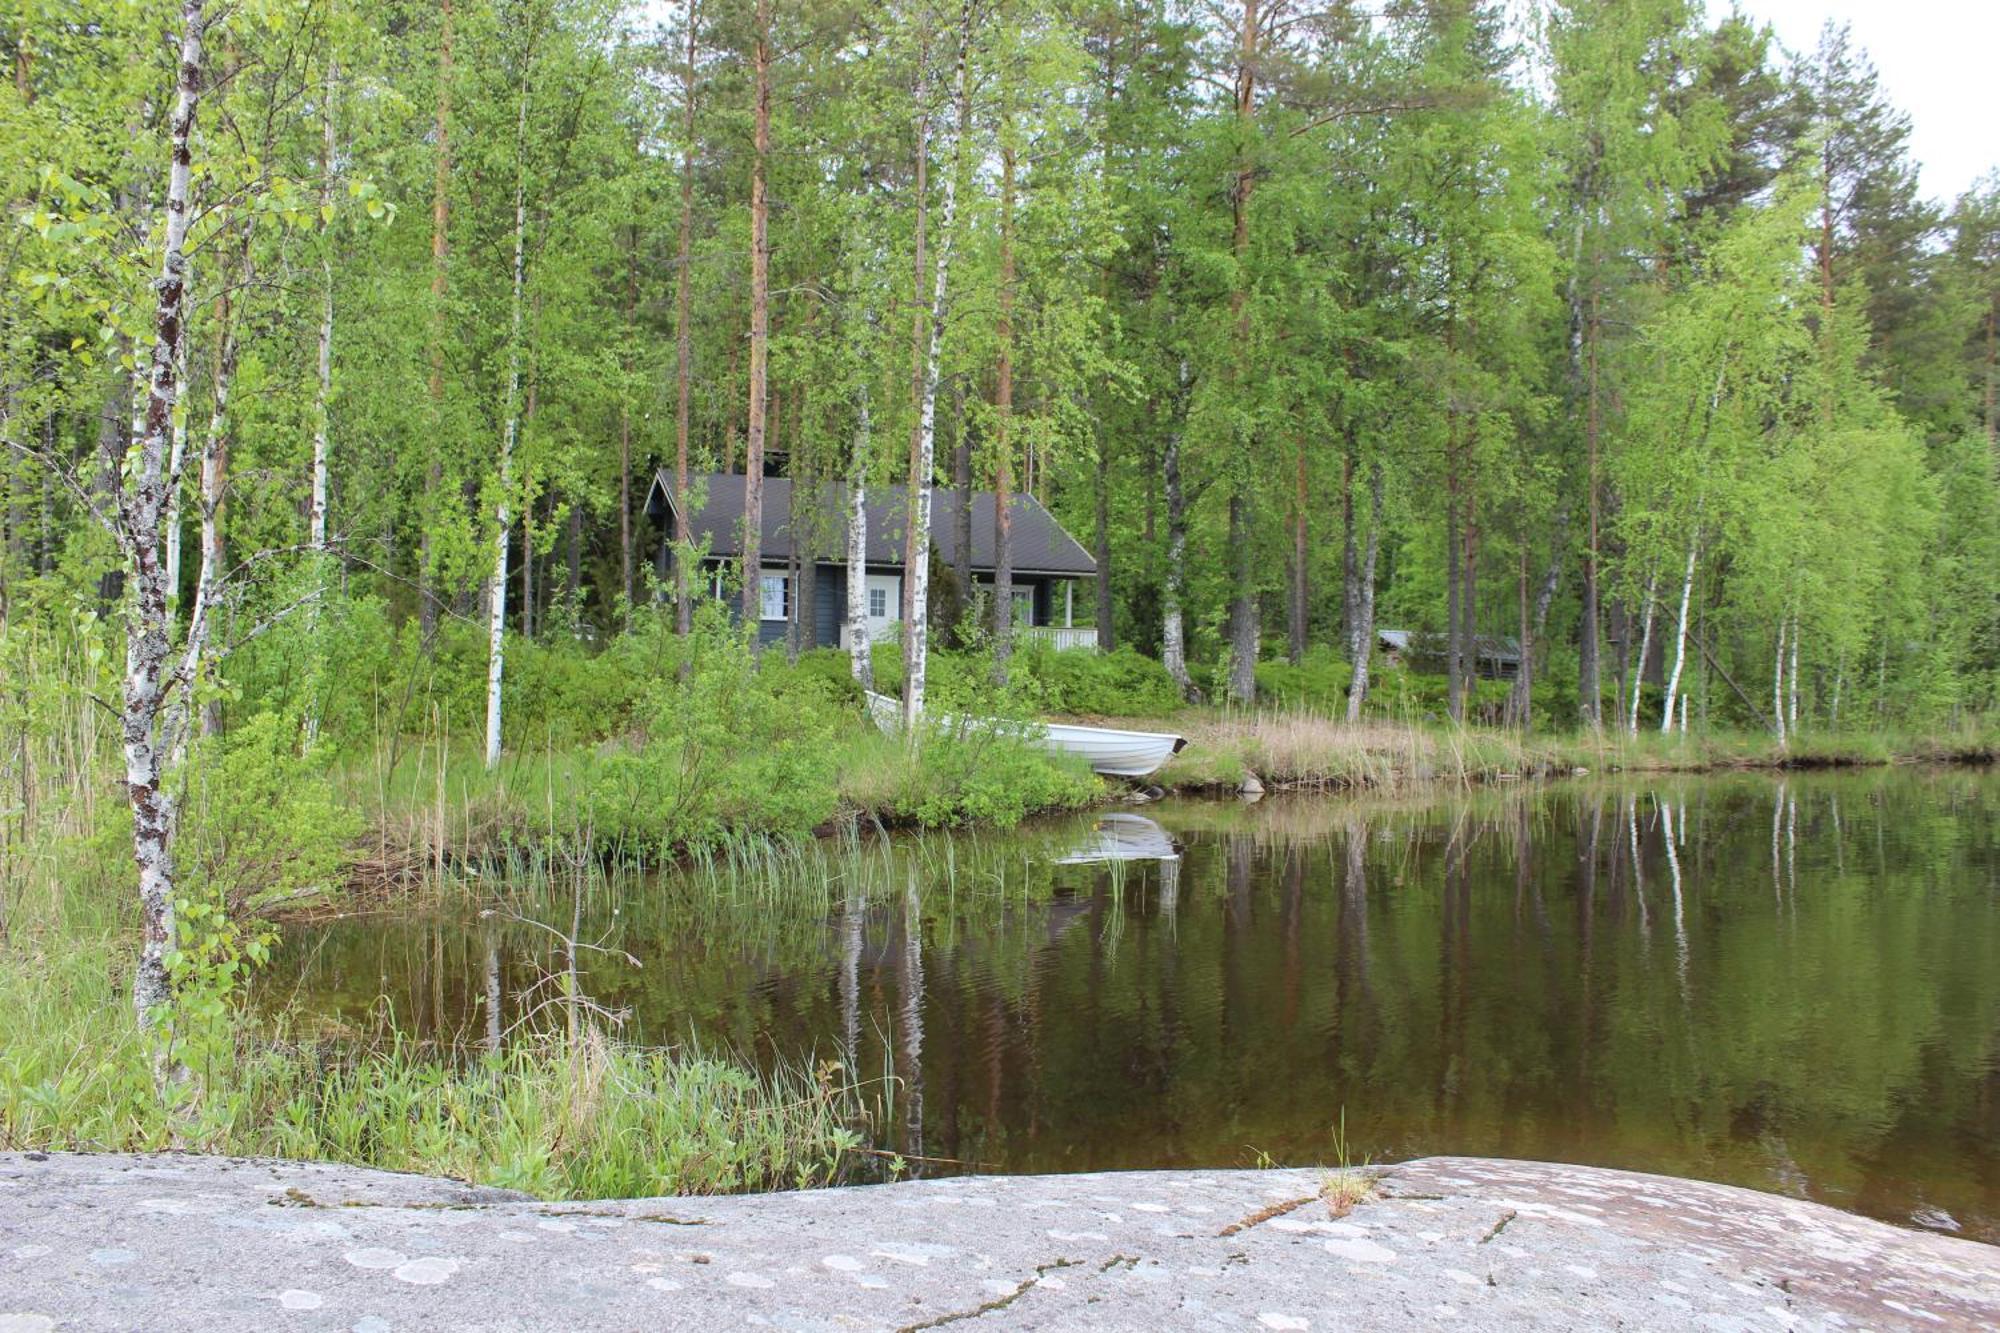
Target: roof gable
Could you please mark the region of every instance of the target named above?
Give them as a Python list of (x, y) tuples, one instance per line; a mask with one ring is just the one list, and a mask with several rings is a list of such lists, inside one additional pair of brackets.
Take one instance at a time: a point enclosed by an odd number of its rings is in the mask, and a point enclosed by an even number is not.
[[(768, 559), (789, 560), (796, 550), (795, 529), (821, 561), (844, 559), (848, 494), (843, 484), (831, 481), (816, 484), (796, 505), (792, 480), (771, 476), (764, 481), (761, 554)], [(1093, 559), (1033, 495), (1017, 494), (1009, 500), (1011, 562), (1016, 573), (1087, 577), (1097, 572)], [(746, 477), (738, 474), (709, 473), (689, 478), (694, 510), (687, 535), (718, 556), (740, 555)], [(902, 565), (909, 512), (906, 486), (871, 487), (866, 491), (867, 559), (869, 564)], [(972, 542), (970, 568), (991, 573), (996, 562), (996, 496), (988, 490), (972, 492)], [(961, 492), (948, 486), (932, 488), (932, 538), (944, 563), (956, 563)], [(672, 479), (664, 469), (657, 474), (648, 496), (647, 513), (659, 517), (671, 508)]]

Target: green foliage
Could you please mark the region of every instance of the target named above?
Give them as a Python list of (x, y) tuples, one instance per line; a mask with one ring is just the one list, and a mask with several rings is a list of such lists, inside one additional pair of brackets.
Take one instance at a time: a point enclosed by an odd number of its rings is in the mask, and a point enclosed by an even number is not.
[(1180, 693), (1162, 664), (1128, 646), (1106, 653), (1059, 651), (1047, 644), (1036, 644), (1014, 654), (1009, 670), (1021, 676), (1027, 693), (1043, 711), (1073, 715), (1119, 717), (1163, 717), (1178, 711), (1182, 704)]
[(1256, 676), (1260, 698), (1278, 707), (1326, 712), (1343, 711), (1354, 670), (1345, 659), (1326, 649), (1310, 651), (1298, 665), (1280, 661), (1263, 661), (1257, 664)]
[(806, 672), (788, 681), (759, 670), (746, 637), (731, 626), (720, 606), (707, 605), (682, 669), (649, 682), (639, 703), (639, 733), (633, 745), (604, 759), (585, 797), (583, 818), (599, 836), (641, 854), (661, 854), (759, 835), (802, 833), (831, 818), (837, 807), (835, 758), (830, 743), (846, 721), (829, 688)]
[(265, 711), (241, 720), (227, 735), (200, 743), (190, 757), (178, 856), (191, 895), (227, 911), (264, 910), (339, 890), (351, 848), (364, 826), (360, 813), (339, 800), (320, 757), (300, 755), (296, 724)]

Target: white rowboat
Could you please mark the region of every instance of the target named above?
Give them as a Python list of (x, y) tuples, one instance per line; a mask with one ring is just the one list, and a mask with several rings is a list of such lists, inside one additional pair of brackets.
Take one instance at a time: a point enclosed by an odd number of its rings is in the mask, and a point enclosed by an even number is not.
[(1055, 858), (1053, 863), (1058, 865), (1142, 861), (1178, 861), (1180, 853), (1171, 836), (1157, 822), (1136, 814), (1116, 812), (1100, 815), (1093, 821), (1089, 836), (1069, 853)]
[[(1022, 737), (1053, 751), (1082, 757), (1094, 771), (1109, 776), (1137, 778), (1152, 774), (1189, 743), (1186, 738), (1175, 734), (1134, 731), (1067, 724), (1035, 722), (1018, 725)], [(891, 735), (901, 730), (901, 700), (870, 691), (865, 693), (868, 709), (877, 726)], [(993, 720), (939, 715), (934, 721), (947, 732), (966, 730), (1012, 730), (1016, 725)]]

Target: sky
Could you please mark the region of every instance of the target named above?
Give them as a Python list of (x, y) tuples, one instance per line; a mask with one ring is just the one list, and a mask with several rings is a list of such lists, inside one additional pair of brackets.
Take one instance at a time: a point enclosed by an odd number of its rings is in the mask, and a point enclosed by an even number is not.
[[(1821, 25), (1828, 19), (1850, 24), (1854, 40), (1875, 62), (1886, 97), (1912, 117), (1911, 153), (1921, 165), (1920, 184), (1924, 194), (1948, 204), (1985, 172), (2000, 166), (2000, 139), (1990, 107), (1994, 53), (2000, 49), (2000, 0), (1738, 0), (1745, 14), (1771, 24), (1783, 46), (1801, 53), (1815, 49)], [(1712, 17), (1726, 11), (1729, 0), (1707, 0)]]

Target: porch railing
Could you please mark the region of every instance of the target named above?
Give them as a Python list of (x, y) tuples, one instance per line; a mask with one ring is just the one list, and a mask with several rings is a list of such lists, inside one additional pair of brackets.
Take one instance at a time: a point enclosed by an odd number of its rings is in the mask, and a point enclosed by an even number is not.
[(1095, 650), (1098, 644), (1096, 626), (1065, 627), (1057, 626), (1022, 626), (1015, 631), (1026, 641), (1048, 642), (1058, 651), (1073, 650)]

